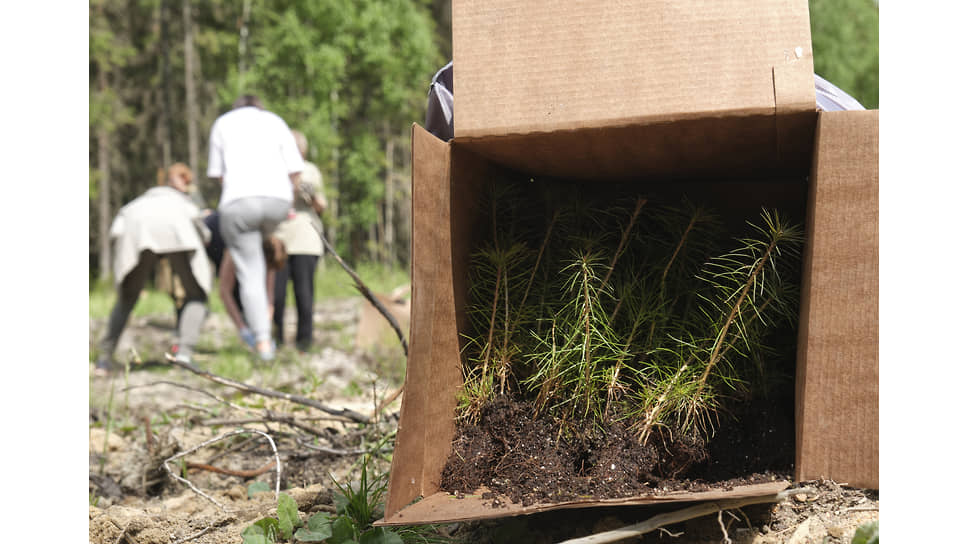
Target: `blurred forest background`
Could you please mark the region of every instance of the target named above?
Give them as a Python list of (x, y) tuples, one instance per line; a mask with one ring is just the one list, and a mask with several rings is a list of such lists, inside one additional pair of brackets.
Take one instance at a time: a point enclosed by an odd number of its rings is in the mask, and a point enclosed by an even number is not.
[[(406, 267), (409, 260), (410, 124), (423, 123), (429, 82), (436, 71), (451, 58), (450, 0), (90, 0), (89, 8), (89, 250), (91, 279), (106, 279), (111, 269), (107, 229), (118, 208), (155, 184), (158, 169), (177, 160), (191, 165), (203, 199), (214, 208), (220, 189), (205, 177), (208, 133), (212, 123), (243, 92), (260, 95), (266, 107), (306, 134), (309, 141), (308, 159), (321, 167), (330, 204), (324, 218), (328, 237), (342, 257), (352, 262), (384, 263), (387, 267)], [(876, 0), (809, 0), (815, 71), (859, 100), (866, 108), (878, 108), (878, 4)]]

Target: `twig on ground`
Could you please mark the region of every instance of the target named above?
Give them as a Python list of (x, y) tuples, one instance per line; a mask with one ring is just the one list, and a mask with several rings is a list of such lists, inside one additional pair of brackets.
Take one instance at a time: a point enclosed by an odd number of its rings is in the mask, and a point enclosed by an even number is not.
[(166, 354), (166, 360), (173, 365), (183, 368), (216, 383), (229, 386), (244, 391), (261, 395), (266, 397), (283, 399), (291, 402), (315, 408), (331, 415), (343, 417), (358, 423), (369, 423), (369, 418), (352, 410), (346, 409), (334, 409), (308, 397), (263, 388), (250, 385), (217, 375), (199, 368), (192, 364), (176, 360), (171, 354)]
[(658, 531), (663, 533), (671, 537), (672, 538), (677, 538), (686, 533), (683, 532), (673, 533), (667, 529), (663, 527), (658, 527)]
[[(120, 534), (114, 544), (120, 544), (123, 540), (128, 542), (127, 536), (127, 532), (131, 524), (130, 520), (121, 530)], [(118, 523), (114, 523), (116, 527)]]
[(207, 464), (211, 464), (215, 462), (219, 459), (225, 456), (243, 449), (259, 438), (256, 435), (245, 439), (239, 443), (232, 446), (210, 457), (206, 461)]
[(226, 425), (240, 425), (252, 423), (264, 423), (268, 422), (281, 423), (285, 424), (306, 432), (315, 436), (327, 438), (329, 434), (301, 421), (292, 415), (266, 410), (258, 417), (243, 419), (208, 419), (200, 423), (207, 426)]
[(319, 234), (326, 250), (334, 257), (337, 262), (350, 276), (353, 280), (357, 289), (384, 317), (395, 331), (401, 344), (405, 357), (408, 353), (408, 346), (402, 330), (396, 320), (383, 305), (372, 293), (359, 277), (342, 259), (336, 252), (322, 233)]
[(402, 385), (395, 390), (386, 398), (380, 402), (374, 415), (374, 420), (376, 420), (389, 404), (393, 402), (397, 398), (398, 398), (403, 391), (404, 385)]
[(722, 520), (722, 514), (723, 510), (719, 510), (717, 514), (717, 519), (718, 523), (723, 535), (723, 541), (722, 539), (723, 544), (732, 544), (732, 540), (728, 535), (728, 531)]
[[(360, 455), (372, 452), (372, 450), (362, 448), (350, 450), (343, 450), (321, 446), (317, 446), (309, 443), (303, 439), (297, 436), (296, 439), (297, 443), (301, 446), (311, 450), (338, 456), (355, 455)], [(385, 448), (376, 451), (383, 453), (393, 452), (392, 448)]]
[(183, 544), (190, 541), (195, 539), (207, 533), (215, 527), (215, 524), (212, 524), (197, 532), (173, 542), (172, 544)]
[(192, 534), (172, 542), (172, 544), (183, 544), (199, 537), (218, 527), (222, 527), (234, 519), (234, 518), (230, 516), (213, 522), (203, 529)]
[(129, 386), (123, 389), (123, 391), (133, 390), (133, 389), (158, 385), (168, 385), (181, 388), (202, 394), (230, 407), (242, 411), (253, 411), (253, 410), (237, 405), (208, 391), (176, 382), (164, 380), (160, 380), (154, 382), (138, 385)]
[(852, 512), (878, 511), (879, 511), (879, 506), (856, 506), (854, 507), (850, 507), (845, 509), (841, 511), (841, 513)]
[(230, 510), (210, 496), (199, 489), (190, 481), (175, 474), (168, 465), (171, 462), (194, 452), (211, 444), (239, 434), (255, 433), (264, 437), (269, 443), (272, 449), (276, 467), (276, 479), (275, 494), (278, 498), (281, 480), (281, 461), (274, 440), (267, 434), (258, 430), (248, 429), (239, 429), (221, 435), (197, 445), (190, 449), (170, 457), (163, 462), (163, 466), (171, 477), (187, 485), (192, 491), (213, 503), (223, 511), (227, 512)]
[(203, 463), (186, 462), (186, 467), (189, 469), (203, 470), (220, 474), (245, 478), (253, 478), (271, 470), (275, 461), (271, 460), (259, 468), (251, 470), (240, 470), (226, 469)]
[(704, 516), (724, 510), (734, 509), (749, 505), (782, 501), (791, 496), (798, 493), (816, 493), (812, 488), (797, 488), (783, 491), (774, 495), (751, 497), (721, 501), (712, 501), (668, 513), (660, 514), (640, 523), (614, 530), (560, 542), (559, 544), (602, 544), (614, 542), (644, 534), (658, 529), (664, 526)]

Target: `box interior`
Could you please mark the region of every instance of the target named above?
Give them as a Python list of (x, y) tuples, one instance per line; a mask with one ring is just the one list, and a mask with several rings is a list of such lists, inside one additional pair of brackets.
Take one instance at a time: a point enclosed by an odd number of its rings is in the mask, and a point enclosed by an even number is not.
[[(684, 194), (697, 203), (706, 203), (716, 208), (731, 226), (741, 226), (746, 219), (756, 219), (762, 206), (780, 209), (794, 221), (804, 223), (809, 167), (779, 169), (768, 166), (761, 169), (719, 167), (726, 174), (715, 177), (668, 178), (651, 170), (636, 173), (631, 162), (612, 179), (563, 179), (522, 170), (488, 159), (470, 142), (443, 143), (415, 125), (413, 139), (414, 161), (413, 313), (411, 320), (411, 348), (397, 450), (394, 454), (386, 523), (410, 523), (439, 520), (429, 512), (452, 500), (440, 495), (440, 475), (450, 451), (455, 431), (454, 416), (456, 394), (462, 384), (460, 338), (468, 327), (463, 311), (468, 293), (468, 269), (471, 253), (485, 234), (486, 222), (479, 205), (483, 184), (497, 177), (524, 183), (539, 175), (546, 183), (575, 183), (597, 193), (606, 190), (628, 195), (644, 194), (658, 202), (674, 203)], [(735, 151), (727, 146), (719, 155), (703, 149), (707, 161), (729, 165)], [(510, 512), (527, 513), (565, 505), (538, 504), (528, 508), (512, 505)], [(468, 509), (466, 519), (482, 517), (469, 499), (455, 509)], [(420, 496), (424, 499), (400, 513), (412, 500)], [(585, 501), (578, 505), (595, 505), (601, 501)], [(668, 500), (650, 497), (643, 502)], [(677, 500), (693, 500), (686, 495)]]

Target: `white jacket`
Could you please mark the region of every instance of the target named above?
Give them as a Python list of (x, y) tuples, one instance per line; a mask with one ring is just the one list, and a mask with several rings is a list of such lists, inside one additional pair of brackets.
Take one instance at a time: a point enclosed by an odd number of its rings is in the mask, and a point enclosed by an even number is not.
[(191, 250), (191, 267), (194, 278), (207, 294), (212, 287), (212, 269), (205, 251), (205, 246), (212, 235), (201, 219), (201, 211), (189, 196), (171, 187), (163, 186), (150, 189), (120, 209), (111, 226), (110, 235), (114, 243), (114, 281), (117, 288), (125, 277), (137, 266), (142, 252), (147, 250), (158, 255)]

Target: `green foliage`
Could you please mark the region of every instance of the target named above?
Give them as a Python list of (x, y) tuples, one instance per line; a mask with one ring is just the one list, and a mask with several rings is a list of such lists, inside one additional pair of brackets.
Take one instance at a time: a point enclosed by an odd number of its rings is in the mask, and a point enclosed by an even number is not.
[(377, 519), (382, 511), (382, 501), (387, 488), (388, 474), (374, 475), (368, 468), (369, 456), (364, 456), (359, 481), (344, 484), (334, 481), (339, 493), (333, 496), (338, 515), (346, 516), (352, 523), (357, 537), (363, 529), (371, 525), (373, 521)]
[(279, 533), (283, 538), (287, 540), (291, 538), (295, 529), (301, 527), (302, 523), (298, 514), (298, 507), (295, 501), (287, 493), (280, 493), (278, 499), (277, 512), (279, 523)]
[[(383, 514), (383, 501), (387, 491), (388, 473), (374, 473), (370, 467), (371, 454), (362, 457), (359, 480), (342, 484), (334, 480), (338, 492), (334, 496), (336, 516), (317, 512), (303, 523), (300, 518), (295, 501), (285, 493), (280, 493), (277, 505), (277, 516), (260, 520), (242, 532), (243, 544), (260, 544), (284, 541), (337, 544), (355, 543), (362, 544), (402, 544), (406, 542), (434, 543), (449, 541), (435, 534), (434, 526), (418, 526), (395, 529), (376, 527), (371, 524)], [(376, 445), (377, 450), (385, 445), (385, 440)]]
[(310, 517), (307, 521), (305, 527), (299, 529), (295, 534), (295, 539), (300, 542), (323, 542), (333, 536), (332, 521), (331, 517), (327, 514), (320, 512)]
[(848, 93), (869, 109), (877, 109), (879, 104), (879, 6), (877, 0), (810, 0), (809, 5), (815, 72)]
[[(293, 128), (305, 133), (309, 143), (307, 158), (320, 167), (330, 205), (324, 218), (329, 234), (342, 255), (356, 262), (370, 246), (389, 242), (375, 238), (370, 226), (387, 220), (383, 211), (389, 203), (395, 208), (395, 249), (378, 253), (386, 259), (406, 255), (409, 229), (405, 189), (386, 194), (385, 180), (407, 178), (410, 124), (423, 121), (428, 81), (445, 60), (438, 47), (435, 21), (423, 0), (268, 0), (191, 2), (189, 17), (194, 51), (185, 51), (185, 31), (180, 4), (155, 0), (124, 2), (97, 0), (90, 3), (89, 31), (90, 73), (89, 114), (91, 159), (90, 198), (96, 201), (99, 180), (111, 179), (111, 208), (103, 212), (92, 209), (92, 224), (108, 222), (117, 208), (152, 185), (168, 149), (172, 160), (189, 161), (189, 126), (197, 130), (199, 186), (205, 202), (214, 207), (221, 189), (204, 175), (207, 165), (207, 134), (213, 122), (242, 93), (256, 93)], [(185, 60), (190, 53), (194, 61), (196, 116), (187, 102)], [(98, 163), (98, 135), (105, 131), (109, 139), (109, 178)], [(387, 163), (388, 144), (396, 149), (394, 162)], [(99, 248), (97, 234), (92, 234), (92, 254)], [(167, 27), (167, 42), (160, 33)]]
[(856, 530), (850, 544), (879, 544), (879, 522), (876, 520), (860, 526)]
[(279, 534), (279, 520), (275, 518), (266, 517), (259, 520), (242, 531), (243, 544), (268, 544), (276, 542)]

